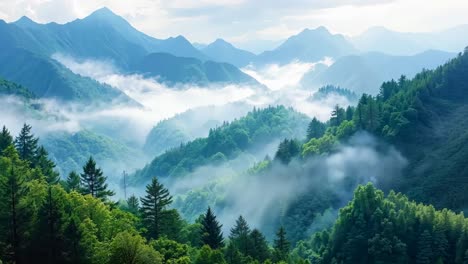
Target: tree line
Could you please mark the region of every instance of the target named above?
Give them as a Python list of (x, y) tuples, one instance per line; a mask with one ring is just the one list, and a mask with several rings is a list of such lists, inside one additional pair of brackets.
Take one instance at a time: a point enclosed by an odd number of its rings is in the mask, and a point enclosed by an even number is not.
[(181, 218), (177, 210), (171, 208), (172, 198), (168, 190), (155, 176), (146, 187), (145, 195), (139, 198), (133, 195), (125, 201), (113, 202), (114, 193), (106, 184), (107, 178), (91, 156), (84, 165), (81, 173), (71, 172), (64, 180), (54, 169), (56, 164), (48, 158), (46, 149), (38, 144), (39, 139), (32, 134), (30, 126), (25, 124), (17, 137), (13, 138), (7, 128), (3, 127), (0, 136), (0, 234), (0, 260), (4, 263), (94, 263), (276, 263), (289, 260), (291, 248), (284, 227), (278, 230), (276, 238), (271, 246), (259, 229), (251, 229), (243, 217), (239, 216), (228, 237), (223, 236), (222, 227), (211, 207), (193, 223), (188, 223)]

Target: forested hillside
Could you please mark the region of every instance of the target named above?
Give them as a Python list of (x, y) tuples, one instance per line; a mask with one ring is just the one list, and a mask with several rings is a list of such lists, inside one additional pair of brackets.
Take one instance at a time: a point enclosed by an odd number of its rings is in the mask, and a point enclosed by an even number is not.
[(397, 146), (410, 161), (402, 179), (383, 179), (380, 186), (386, 190), (394, 189), (408, 194), (410, 198), (433, 204), (440, 209), (446, 207), (457, 210), (465, 210), (468, 199), (466, 186), (467, 170), (465, 161), (468, 156), (467, 148), (461, 147), (466, 144), (468, 127), (465, 116), (468, 97), (468, 53), (465, 51), (456, 58), (432, 71), (423, 71), (410, 80), (403, 76), (397, 81), (393, 80), (382, 84), (379, 95), (375, 96), (363, 95), (355, 108), (343, 109), (337, 108), (332, 114), (330, 126), (322, 137), (313, 138), (303, 146), (302, 155), (307, 156), (313, 154), (331, 152), (338, 141), (344, 140), (359, 130), (369, 131), (376, 135)]
[(239, 155), (241, 152), (248, 151), (254, 152), (256, 147), (260, 148), (266, 144), (279, 139), (287, 137), (298, 137), (300, 138), (304, 136), (308, 120), (306, 116), (283, 106), (260, 109), (250, 112), (244, 117), (229, 123), (224, 124), (217, 128), (211, 129), (207, 138), (200, 138), (182, 145), (179, 147), (172, 149), (157, 157), (143, 169), (136, 172), (134, 177), (136, 181), (144, 181), (155, 175), (163, 177), (182, 175), (210, 162), (221, 162), (232, 159)]

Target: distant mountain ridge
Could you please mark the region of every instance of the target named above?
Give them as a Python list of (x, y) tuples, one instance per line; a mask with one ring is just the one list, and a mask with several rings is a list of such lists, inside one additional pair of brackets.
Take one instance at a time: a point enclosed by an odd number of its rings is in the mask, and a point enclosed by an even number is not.
[[(77, 19), (65, 24), (50, 23), (46, 24), (39, 24), (24, 16), (11, 24), (0, 20), (0, 61), (4, 63), (0, 68), (0, 74), (6, 78), (28, 87), (39, 97), (49, 97), (67, 100), (100, 100), (109, 101), (118, 98), (129, 98), (118, 90), (90, 79), (74, 74), (51, 58), (53, 54), (59, 53), (64, 54), (80, 59), (88, 59), (103, 60), (112, 63), (125, 73), (154, 73), (149, 77), (157, 77), (170, 83), (189, 82), (205, 85), (211, 82), (242, 83), (258, 84), (255, 80), (235, 67), (231, 65), (209, 61), (209, 57), (191, 45), (189, 41), (182, 36), (174, 37), (163, 40), (151, 37), (135, 29), (123, 18), (115, 14), (107, 8), (102, 8), (82, 19)], [(13, 63), (8, 64), (4, 62), (13, 58)], [(169, 66), (167, 70), (162, 69), (165, 64)], [(149, 62), (150, 58), (158, 61)], [(153, 55), (164, 53), (168, 55)]]
[(376, 27), (370, 28), (360, 35), (350, 38), (350, 41), (359, 49), (365, 52), (374, 51), (387, 53), (393, 55), (412, 55), (433, 49), (451, 52), (458, 52), (468, 46), (468, 25), (461, 25), (437, 32), (425, 32), (421, 33), (405, 32), (399, 32), (388, 29), (384, 27)]
[(217, 40), (203, 48), (200, 50), (208, 56), (215, 59), (217, 61), (230, 63), (238, 67), (243, 67), (250, 63), (255, 59), (256, 55), (252, 53), (235, 47), (231, 44), (222, 39), (217, 39)]
[(330, 67), (311, 71), (305, 74), (301, 81), (302, 86), (306, 88), (326, 85), (330, 84), (347, 88), (358, 94), (362, 93), (377, 94), (381, 85), (385, 80), (394, 79), (398, 79), (402, 74), (408, 77), (412, 77), (423, 69), (433, 69), (457, 55), (454, 53), (431, 50), (412, 56), (396, 56), (375, 52), (346, 56), (339, 59)]

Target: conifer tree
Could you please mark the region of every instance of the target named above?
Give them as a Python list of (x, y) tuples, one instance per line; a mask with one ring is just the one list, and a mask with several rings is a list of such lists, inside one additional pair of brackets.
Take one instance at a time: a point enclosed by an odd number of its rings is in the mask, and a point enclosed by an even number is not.
[(220, 248), (224, 246), (223, 237), (221, 229), (222, 225), (217, 221), (215, 216), (210, 207), (208, 207), (207, 211), (202, 220), (202, 241), (204, 245), (208, 245), (212, 249), (216, 249)]
[(69, 192), (72, 191), (80, 191), (80, 175), (74, 171), (71, 171), (67, 177), (66, 182), (66, 188)]
[(28, 172), (28, 167), (27, 163), (19, 159), (19, 155), (12, 145), (4, 150), (4, 158), (0, 158), (0, 197), (3, 197), (0, 200), (0, 234), (5, 235), (0, 240), (5, 244), (1, 246), (7, 250), (7, 255), (11, 256), (11, 261), (15, 263), (21, 262), (21, 255), (20, 250), (26, 243), (24, 235), (28, 219), (24, 205), (22, 201), (26, 195), (27, 190), (26, 181), (26, 176)]
[(309, 123), (307, 131), (307, 140), (309, 140), (313, 138), (318, 138), (322, 137), (325, 132), (326, 128), (325, 124), (324, 124), (314, 117), (310, 123)]
[(132, 214), (137, 214), (139, 209), (139, 202), (138, 198), (135, 195), (131, 195), (127, 200), (127, 204), (129, 212), (134, 213)]
[(287, 241), (285, 229), (281, 226), (276, 234), (276, 238), (274, 241), (274, 258), (275, 262), (285, 261), (289, 258), (290, 244), (288, 240)]
[(8, 129), (4, 126), (3, 126), (2, 130), (0, 133), (0, 156), (1, 156), (3, 151), (9, 146), (13, 144), (13, 138), (10, 133)]
[(101, 199), (102, 201), (106, 201), (109, 196), (113, 196), (115, 192), (108, 190), (108, 186), (106, 182), (107, 178), (103, 174), (102, 170), (96, 167), (96, 163), (91, 156), (86, 164), (83, 168), (83, 172), (81, 175), (81, 184), (83, 188), (83, 194), (91, 194), (93, 197)]
[(156, 177), (153, 177), (151, 183), (146, 186), (146, 193), (145, 197), (141, 198), (141, 215), (143, 222), (148, 230), (148, 237), (154, 239), (158, 239), (162, 235), (164, 219), (167, 206), (172, 203), (172, 197), (167, 189), (158, 181)]
[(48, 153), (44, 147), (40, 146), (37, 150), (37, 151), (34, 163), (34, 167), (39, 168), (42, 172), (45, 177), (48, 184), (56, 184), (60, 181), (60, 176), (58, 172), (54, 171), (54, 170), (56, 166), (54, 162), (48, 158)]
[(34, 164), (36, 153), (38, 146), (38, 138), (35, 138), (33, 134), (31, 133), (31, 129), (32, 127), (30, 125), (24, 124), (23, 128), (22, 128), (20, 133), (15, 139), (15, 146), (18, 152), (20, 159), (30, 162), (31, 167)]
[(236, 221), (235, 225), (230, 231), (230, 237), (229, 235), (230, 240), (239, 251), (241, 253), (246, 257), (249, 253), (249, 249), (251, 249), (250, 236), (250, 228), (245, 219), (241, 216), (239, 216), (239, 217)]
[(266, 238), (263, 235), (258, 229), (253, 229), (250, 235), (251, 245), (252, 249), (251, 250), (251, 256), (255, 259), (262, 263), (266, 260), (270, 258), (270, 252)]

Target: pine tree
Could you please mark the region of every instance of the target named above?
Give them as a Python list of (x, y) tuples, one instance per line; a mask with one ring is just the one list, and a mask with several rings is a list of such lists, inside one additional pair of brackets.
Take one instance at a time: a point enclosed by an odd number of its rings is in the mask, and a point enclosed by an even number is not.
[(1, 156), (3, 151), (9, 146), (13, 144), (13, 138), (10, 133), (8, 129), (4, 126), (3, 126), (2, 130), (0, 133), (0, 156)]
[(322, 137), (325, 132), (326, 128), (325, 124), (324, 124), (314, 117), (310, 123), (309, 123), (307, 131), (307, 140), (309, 140), (313, 138), (318, 138)]
[(221, 229), (222, 225), (216, 220), (216, 216), (213, 213), (210, 207), (208, 207), (207, 211), (202, 220), (202, 241), (204, 245), (208, 245), (212, 249), (216, 249), (220, 248), (224, 246), (223, 237)]
[(276, 238), (274, 241), (274, 258), (275, 262), (283, 261), (287, 261), (288, 257), (289, 257), (290, 245), (289, 241), (287, 240), (286, 235), (285, 229), (281, 226), (276, 234)]
[(20, 159), (30, 162), (31, 167), (34, 164), (36, 153), (38, 146), (38, 138), (35, 138), (33, 134), (31, 134), (31, 126), (26, 124), (25, 123), (23, 127), (21, 130), (20, 134), (15, 139), (15, 145), (19, 155)]
[(144, 223), (148, 230), (148, 237), (154, 239), (158, 239), (162, 233), (166, 207), (172, 203), (172, 196), (170, 196), (169, 191), (160, 183), (158, 181), (156, 177), (153, 177), (152, 182), (146, 186), (146, 196), (140, 199), (141, 201), (141, 216)]
[(55, 167), (56, 167), (55, 163), (48, 158), (48, 153), (45, 148), (42, 146), (37, 149), (36, 157), (35, 155), (34, 167), (39, 168), (42, 172), (45, 177), (48, 184), (56, 184), (60, 181), (60, 176), (58, 172), (54, 171)]
[(262, 263), (266, 260), (270, 258), (270, 253), (268, 245), (268, 243), (262, 233), (257, 229), (253, 229), (250, 235), (251, 245), (252, 247), (251, 252), (251, 256), (255, 259)]
[(102, 201), (106, 201), (109, 196), (113, 196), (114, 192), (107, 189), (108, 187), (107, 182), (106, 184), (107, 177), (103, 176), (103, 173), (101, 169), (96, 167), (96, 163), (91, 156), (86, 164), (83, 168), (83, 172), (81, 175), (81, 184), (83, 188), (83, 194), (91, 194), (93, 197), (101, 199)]
[(63, 234), (62, 232), (64, 224), (62, 220), (64, 212), (63, 201), (59, 195), (59, 192), (64, 190), (50, 185), (48, 187), (46, 199), (39, 211), (40, 218), (39, 219), (35, 234), (36, 240), (35, 238), (34, 244), (41, 246), (34, 247), (36, 250), (35, 255), (38, 259), (42, 258), (46, 258), (48, 263), (62, 263), (64, 259), (62, 259), (64, 248), (63, 249), (64, 242)]
[(26, 176), (28, 172), (28, 167), (27, 163), (19, 159), (19, 155), (12, 145), (4, 150), (4, 158), (0, 158), (0, 197), (3, 197), (0, 200), (0, 233), (6, 236), (1, 238), (1, 241), (6, 244), (7, 255), (11, 256), (11, 261), (15, 263), (20, 263), (21, 254), (20, 251), (26, 242), (22, 240), (26, 238), (22, 235), (26, 232), (24, 230), (27, 225), (28, 217), (22, 201), (26, 195), (27, 190), (26, 181)]
[(66, 188), (69, 192), (72, 191), (80, 191), (80, 175), (74, 171), (71, 171), (67, 177), (66, 182)]
[(139, 202), (138, 198), (134, 195), (131, 195), (127, 200), (128, 211), (134, 214), (137, 214), (139, 209)]
[(250, 237), (250, 228), (245, 219), (241, 216), (239, 216), (234, 227), (229, 231), (231, 231), (230, 236), (229, 235), (230, 240), (239, 251), (241, 253), (245, 256), (249, 255), (249, 249), (251, 248)]

